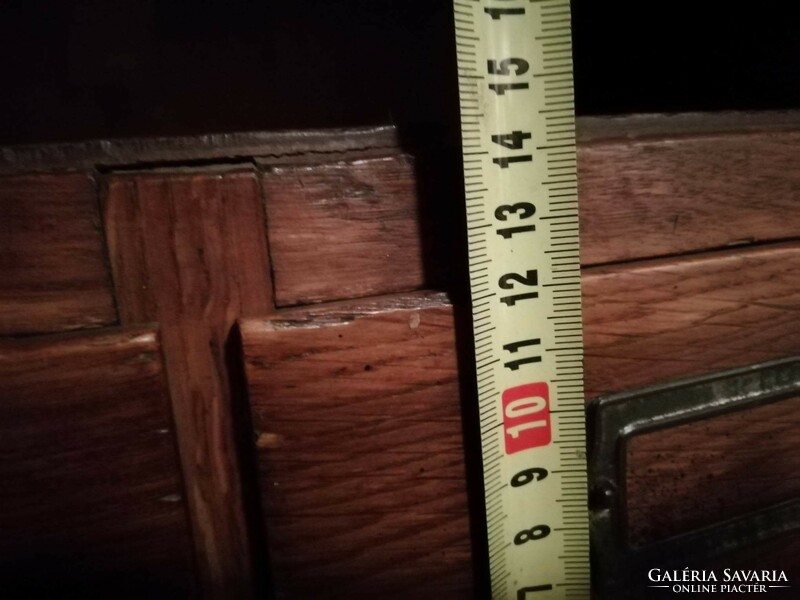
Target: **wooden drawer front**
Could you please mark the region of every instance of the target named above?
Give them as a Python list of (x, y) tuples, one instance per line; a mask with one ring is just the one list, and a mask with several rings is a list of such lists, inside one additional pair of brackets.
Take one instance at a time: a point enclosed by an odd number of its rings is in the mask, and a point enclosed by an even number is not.
[[(796, 397), (759, 407), (727, 414), (658, 432), (633, 437), (628, 446), (627, 479), (631, 500), (628, 504), (628, 532), (631, 544), (637, 546), (741, 515), (800, 496), (800, 398)], [(799, 555), (795, 554), (795, 566), (800, 566)]]
[(676, 130), (664, 139), (598, 141), (579, 147), (579, 191), (581, 206), (582, 264), (590, 265), (711, 249), (754, 242), (795, 238), (800, 232), (800, 213), (798, 206), (800, 132), (743, 133), (692, 135)]
[(665, 259), (584, 270), (583, 291), (585, 334), (585, 377), (587, 397), (639, 388), (656, 383), (769, 360), (800, 353), (800, 245), (794, 243), (739, 250), (730, 250), (675, 259)]
[[(266, 320), (246, 320), (242, 325), (247, 372), (261, 467), (260, 479), (273, 567), (280, 597), (303, 598), (315, 590), (343, 590), (323, 597), (359, 597), (402, 588), (409, 567), (424, 569), (425, 576), (413, 580), (420, 598), (449, 597), (440, 582), (461, 580), (460, 598), (470, 589), (469, 545), (457, 545), (457, 532), (468, 527), (460, 417), (458, 402), (456, 332), (469, 336), (469, 320), (455, 320), (444, 296), (421, 293), (284, 310)], [(586, 349), (586, 385), (591, 395), (628, 390), (720, 369), (736, 367), (800, 352), (797, 317), (800, 306), (800, 247), (791, 244), (584, 270)], [(653, 508), (652, 473), (666, 468), (663, 457), (646, 445), (634, 447), (629, 478), (632, 505), (643, 514)], [(716, 481), (732, 512), (748, 506), (747, 491), (735, 477)], [(693, 436), (675, 437), (663, 432), (654, 435), (657, 445), (669, 437), (670, 454), (697, 454)], [(717, 506), (692, 504), (691, 526), (718, 520)], [(760, 483), (779, 487), (783, 473), (775, 473)], [(796, 446), (797, 435), (784, 437), (781, 448)], [(646, 514), (639, 530), (658, 526)], [(733, 459), (747, 460), (746, 450)]]
[(115, 324), (116, 318), (110, 275), (107, 268), (97, 197), (92, 180), (84, 174), (46, 175), (0, 177), (0, 272), (2, 276), (0, 287), (0, 335), (27, 333), (53, 332)]
[(471, 597), (472, 572), (461, 416), (451, 307), (423, 300), (424, 308), (396, 310), (369, 315), (329, 312), (305, 326), (294, 327), (278, 322), (245, 321), (242, 327), (246, 367), (259, 450), (261, 486), (274, 583), (278, 598), (380, 598), (462, 599)]
[(4, 598), (191, 598), (194, 589), (192, 552), (160, 350), (154, 329), (138, 328), (0, 342), (0, 421), (3, 425), (0, 448), (0, 571)]
[(283, 306), (422, 288), (424, 278), (415, 178), (411, 159), (403, 155), (310, 166), (275, 166), (263, 174), (263, 184), (268, 216), (269, 234), (275, 281), (276, 304)]
[[(586, 266), (687, 253), (750, 243), (795, 238), (800, 230), (800, 212), (797, 208), (799, 134), (795, 132), (698, 134), (678, 130), (665, 139), (598, 139), (579, 144), (578, 158), (581, 210), (581, 262)], [(454, 272), (464, 272), (464, 241), (459, 233), (465, 229), (461, 189), (438, 180), (435, 191), (415, 170), (407, 157), (399, 156), (269, 168), (263, 176), (277, 305), (286, 306), (451, 285)], [(634, 121), (619, 129), (634, 135), (638, 127)]]

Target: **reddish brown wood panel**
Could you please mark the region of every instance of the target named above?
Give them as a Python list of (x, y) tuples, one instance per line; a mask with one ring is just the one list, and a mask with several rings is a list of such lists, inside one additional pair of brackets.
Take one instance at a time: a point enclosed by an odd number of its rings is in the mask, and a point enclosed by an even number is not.
[[(800, 397), (781, 402), (713, 418), (633, 438), (628, 448), (627, 482), (629, 500), (627, 509), (630, 542), (636, 546), (765, 508), (776, 503), (800, 497), (800, 455), (797, 451), (800, 440)], [(714, 569), (721, 581), (725, 569), (784, 571), (792, 583), (800, 572), (800, 535), (794, 533), (780, 536), (701, 563), (686, 564), (693, 569)], [(787, 599), (797, 597), (791, 586), (787, 589), (769, 588), (770, 596)], [(648, 585), (642, 572), (642, 584)]]
[(394, 310), (359, 319), (352, 307), (309, 318), (299, 326), (292, 315), (289, 321), (245, 321), (242, 326), (247, 374), (260, 455), (262, 492), (277, 598), (383, 598), (456, 599), (471, 598), (472, 580), (461, 415), (451, 309), (435, 299), (420, 301), (423, 308)]
[(800, 496), (800, 401), (799, 397), (756, 408), (729, 414), (633, 438), (628, 449), (628, 488), (632, 501), (628, 503), (629, 533), (632, 543), (637, 544), (659, 539), (733, 517)]
[(800, 244), (780, 244), (745, 250), (720, 252), (670, 260), (659, 260), (628, 265), (586, 270), (583, 282), (583, 297), (585, 320), (585, 373), (587, 397), (630, 389), (737, 366), (743, 366), (800, 352)]
[(364, 296), (376, 293), (410, 290), (421, 287), (423, 272), (414, 172), (412, 161), (403, 154), (389, 157), (307, 166), (274, 166), (263, 174), (263, 184), (269, 220), (270, 247), (272, 252), (277, 305), (285, 305)]
[(100, 332), (0, 341), (0, 419), (3, 429), (0, 441), (0, 578), (3, 598), (164, 598), (181, 599), (194, 597), (193, 554), (160, 349), (153, 329), (114, 329)]
[(678, 130), (664, 139), (587, 144), (579, 149), (579, 189), (581, 205), (582, 262), (586, 265), (682, 253), (758, 241), (787, 239), (800, 236), (800, 212), (798, 208), (798, 189), (800, 185), (800, 165), (796, 159), (800, 150), (800, 132), (734, 134), (683, 138)]
[(0, 177), (0, 271), (3, 280), (0, 286), (0, 334), (41, 333), (110, 325), (117, 322), (110, 275), (107, 270), (97, 197), (92, 180), (86, 174), (64, 174)]
[[(799, 237), (800, 211), (795, 209), (800, 173), (796, 158), (800, 143), (800, 132), (700, 134), (678, 130), (655, 139), (597, 139), (579, 146), (578, 157), (581, 206), (582, 263), (586, 266), (719, 248), (756, 241), (773, 241)], [(463, 263), (457, 245), (437, 243), (447, 228), (462, 227), (460, 219), (447, 220), (453, 209), (453, 198), (442, 198), (442, 191), (426, 195), (417, 192), (423, 185), (406, 157), (398, 155), (381, 159), (354, 160), (312, 165), (271, 167), (263, 176), (278, 305), (284, 306), (416, 289), (442, 284), (449, 266)], [(421, 203), (437, 203), (434, 209)]]
[[(800, 244), (789, 243), (604, 267), (587, 268), (582, 273), (585, 337), (585, 377), (587, 398), (772, 359), (800, 352), (798, 309), (800, 305)], [(299, 321), (311, 315), (321, 319), (329, 310), (345, 310), (324, 305), (283, 311)], [(369, 306), (369, 312), (380, 312), (381, 300), (346, 302), (342, 306)], [(403, 304), (396, 296), (386, 300), (386, 310)]]
[(272, 305), (262, 204), (256, 178), (252, 172), (110, 175), (105, 206), (105, 221), (121, 317), (124, 323), (160, 322), (197, 552), (204, 588), (208, 598), (247, 598), (252, 592), (251, 552), (244, 508), (241, 468), (236, 451), (230, 382), (225, 349), (231, 324), (241, 315), (269, 313)]
[[(346, 590), (352, 597), (378, 593), (403, 580), (407, 545), (425, 549), (451, 543), (451, 529), (420, 531), (408, 524), (405, 529), (362, 528), (362, 514), (393, 514), (401, 525), (410, 513), (418, 524), (417, 510), (400, 510), (403, 504), (438, 515), (441, 511), (466, 513), (465, 489), (453, 485), (463, 461), (457, 406), (455, 332), (452, 310), (438, 305), (436, 297), (412, 295), (283, 310), (268, 320), (243, 322), (242, 328), (255, 427), (260, 450), (262, 491), (274, 571), (284, 598), (304, 597), (316, 589)], [(590, 395), (625, 390), (711, 371), (754, 363), (799, 352), (797, 313), (800, 305), (800, 245), (788, 244), (585, 270), (586, 382)], [(647, 506), (650, 469), (656, 469), (652, 454), (638, 453), (632, 480), (632, 503)], [(720, 478), (721, 493), (729, 493), (731, 511), (772, 501), (766, 494), (749, 499), (739, 482)], [(439, 564), (434, 556), (425, 555), (427, 568), (463, 577), (468, 587), (468, 546), (459, 562)], [(693, 437), (679, 438), (669, 447), (694, 457)], [(688, 505), (697, 518), (687, 517), (691, 527), (717, 515)], [(432, 596), (439, 592), (437, 575), (426, 571)], [(446, 480), (429, 481), (437, 471), (448, 474)], [(325, 537), (309, 544), (316, 531), (325, 531)], [(781, 487), (778, 472), (769, 485)]]

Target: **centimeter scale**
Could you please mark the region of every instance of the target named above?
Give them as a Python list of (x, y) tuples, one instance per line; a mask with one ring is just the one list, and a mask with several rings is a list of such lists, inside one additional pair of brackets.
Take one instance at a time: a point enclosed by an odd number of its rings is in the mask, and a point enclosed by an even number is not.
[(569, 0), (454, 0), (469, 248), (469, 256), (492, 596), (496, 600), (540, 600), (589, 598), (589, 535), (587, 505), (577, 187)]

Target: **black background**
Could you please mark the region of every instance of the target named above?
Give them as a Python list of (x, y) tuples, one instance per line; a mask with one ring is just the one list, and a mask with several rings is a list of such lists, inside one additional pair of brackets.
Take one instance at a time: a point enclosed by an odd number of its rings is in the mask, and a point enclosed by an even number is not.
[[(190, 2), (143, 0), (0, 0), (0, 144), (101, 138), (395, 123), (404, 131), (448, 136), (458, 129), (451, 0), (197, 0)], [(797, 3), (745, 3), (573, 0), (576, 92), (578, 115), (699, 110), (800, 108), (800, 41)]]

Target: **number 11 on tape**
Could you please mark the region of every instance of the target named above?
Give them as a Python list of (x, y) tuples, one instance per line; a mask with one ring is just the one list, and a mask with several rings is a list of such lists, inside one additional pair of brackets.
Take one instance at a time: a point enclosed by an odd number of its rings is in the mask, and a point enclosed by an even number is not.
[(496, 600), (540, 600), (589, 598), (589, 556), (584, 413), (576, 155), (575, 150), (570, 15), (569, 0), (454, 0), (471, 290), (492, 596)]

